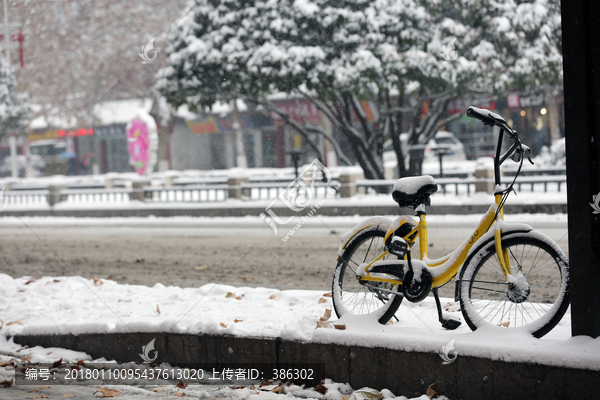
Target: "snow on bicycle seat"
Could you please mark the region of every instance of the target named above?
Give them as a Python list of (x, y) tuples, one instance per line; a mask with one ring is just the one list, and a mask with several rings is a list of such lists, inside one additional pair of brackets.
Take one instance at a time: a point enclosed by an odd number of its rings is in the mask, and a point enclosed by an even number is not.
[(429, 205), (430, 201), (429, 197), (438, 190), (437, 184), (432, 176), (425, 175), (423, 176), (399, 178), (394, 185), (392, 195), (393, 199), (397, 202), (400, 207), (408, 207), (415, 208), (422, 204)]

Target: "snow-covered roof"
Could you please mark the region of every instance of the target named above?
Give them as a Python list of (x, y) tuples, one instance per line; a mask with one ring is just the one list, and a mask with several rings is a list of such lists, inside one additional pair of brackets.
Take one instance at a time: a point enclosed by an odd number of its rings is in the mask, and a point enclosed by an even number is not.
[(92, 109), (92, 113), (97, 119), (94, 125), (101, 125), (124, 124), (129, 122), (136, 117), (139, 110), (141, 108), (148, 113), (151, 111), (153, 103), (152, 99), (147, 98), (143, 99), (134, 99), (110, 101), (99, 103)]

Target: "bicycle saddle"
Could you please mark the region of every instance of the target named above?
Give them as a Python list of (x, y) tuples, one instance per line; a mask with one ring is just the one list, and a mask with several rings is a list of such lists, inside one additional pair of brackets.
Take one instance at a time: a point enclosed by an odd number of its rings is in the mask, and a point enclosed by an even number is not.
[(437, 184), (435, 182), (434, 178), (428, 175), (412, 177), (399, 178), (394, 185), (392, 195), (393, 199), (397, 202), (400, 207), (408, 207), (415, 208), (421, 204), (428, 205), (430, 204), (430, 196), (438, 190)]

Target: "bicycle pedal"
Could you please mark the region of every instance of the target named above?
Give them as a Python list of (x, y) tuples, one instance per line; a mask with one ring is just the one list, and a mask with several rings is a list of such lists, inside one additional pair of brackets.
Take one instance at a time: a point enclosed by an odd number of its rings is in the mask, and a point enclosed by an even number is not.
[(454, 330), (456, 329), (462, 324), (461, 321), (456, 320), (452, 319), (448, 319), (443, 322), (442, 323), (442, 327), (449, 330)]

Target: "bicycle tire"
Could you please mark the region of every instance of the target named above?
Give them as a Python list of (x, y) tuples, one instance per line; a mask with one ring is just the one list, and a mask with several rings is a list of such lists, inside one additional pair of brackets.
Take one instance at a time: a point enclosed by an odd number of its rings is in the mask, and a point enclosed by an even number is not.
[[(403, 298), (400, 285), (373, 282), (362, 284), (356, 279), (356, 270), (363, 263), (370, 263), (385, 250), (384, 239), (386, 232), (377, 228), (360, 233), (351, 240), (344, 251), (339, 257), (335, 270), (332, 287), (332, 297), (334, 310), (339, 318), (348, 313), (356, 315), (375, 315), (379, 323), (385, 324), (392, 318), (402, 302)], [(375, 287), (388, 289), (399, 294), (391, 294), (379, 290)], [(396, 256), (388, 255), (383, 259), (396, 259)]]
[(502, 241), (502, 248), (508, 250), (511, 267), (511, 278), (505, 278), (496, 255), (495, 242), (492, 238), (470, 254), (461, 271), (458, 286), (462, 313), (469, 327), (473, 330), (485, 325), (495, 325), (523, 329), (537, 338), (544, 336), (557, 325), (564, 315), (569, 305), (569, 278), (568, 259), (556, 243), (546, 236), (538, 232), (532, 231), (524, 233), (508, 234)]

